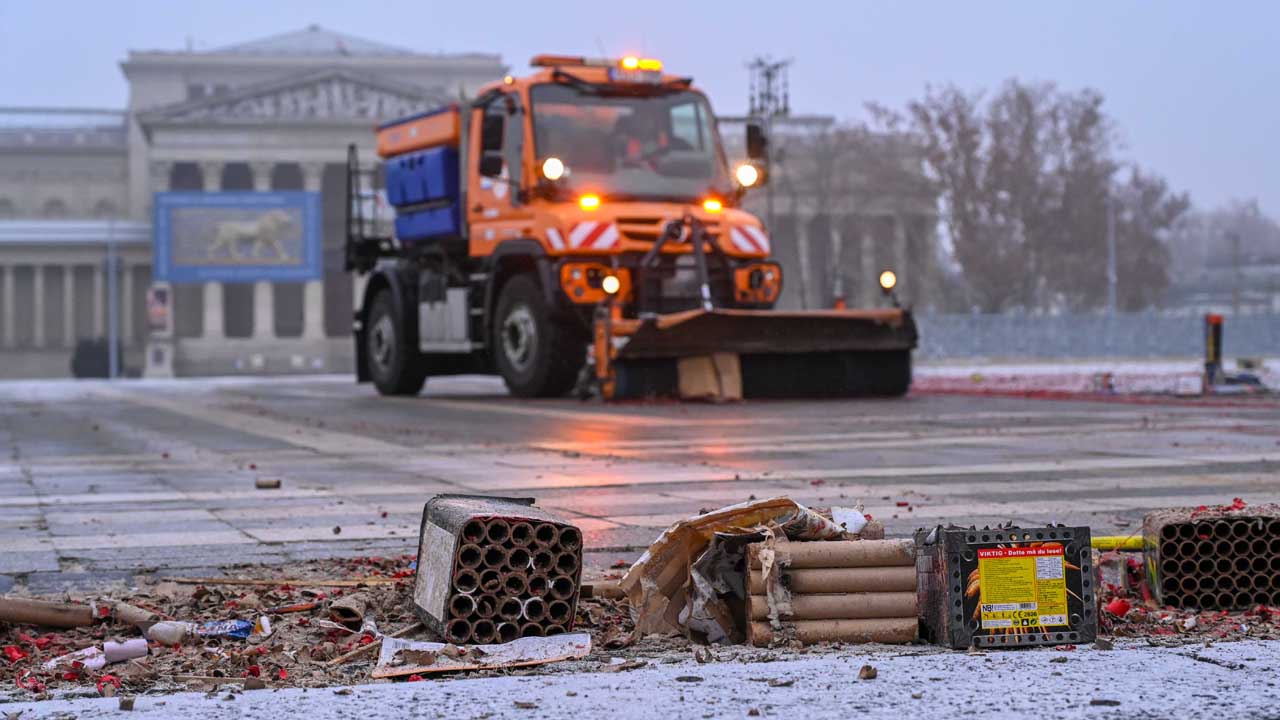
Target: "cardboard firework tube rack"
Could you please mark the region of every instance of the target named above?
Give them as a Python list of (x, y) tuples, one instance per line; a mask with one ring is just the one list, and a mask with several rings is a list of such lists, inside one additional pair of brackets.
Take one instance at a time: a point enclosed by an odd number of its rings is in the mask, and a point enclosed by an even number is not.
[(769, 607), (760, 554), (763, 544), (748, 547), (748, 640), (752, 645), (765, 646), (781, 640), (794, 639), (804, 644), (827, 642), (862, 643), (908, 643), (918, 637), (918, 603), (913, 541), (899, 540), (854, 540), (837, 541), (791, 542), (778, 546), (776, 556), (782, 585), (790, 591), (791, 615), (780, 618), (782, 629), (775, 629), (769, 622)]
[(519, 637), (563, 634), (572, 629), (580, 588), (582, 532), (559, 518), (533, 506), (531, 500), (441, 494), (428, 502), (424, 508), (414, 589), (414, 608), (422, 622), (454, 644), (508, 642)]
[(1153, 512), (1144, 517), (1143, 535), (1149, 584), (1159, 603), (1173, 607), (1208, 611), (1245, 609), (1257, 605), (1275, 605), (1280, 599), (1280, 504), (1167, 509)]

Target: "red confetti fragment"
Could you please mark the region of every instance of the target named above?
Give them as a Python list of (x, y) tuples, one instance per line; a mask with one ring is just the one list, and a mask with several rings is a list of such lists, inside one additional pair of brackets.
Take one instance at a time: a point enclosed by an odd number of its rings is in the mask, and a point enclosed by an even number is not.
[(283, 680), (288, 679), (288, 671), (284, 668), (280, 668), (277, 673), (278, 679)]
[(37, 649), (43, 650), (50, 646), (57, 638), (53, 635), (48, 635), (35, 639), (34, 644)]
[(17, 646), (11, 645), (3, 647), (3, 653), (10, 663), (16, 663), (24, 658), (28, 657), (28, 653)]
[(388, 517), (388, 513), (387, 511), (383, 511), (380, 515), (384, 519)]
[(61, 679), (68, 681), (77, 681), (81, 678), (78, 672), (68, 671), (61, 674)]
[(101, 694), (106, 686), (109, 684), (114, 686), (117, 690), (121, 688), (121, 681), (113, 675), (107, 674), (103, 674), (97, 681), (96, 685), (97, 691)]
[(824, 485), (826, 481), (823, 479), (817, 479), (809, 481), (811, 486), (819, 486)]
[(623, 559), (619, 559), (613, 563), (610, 567), (614, 569), (621, 569), (630, 567), (630, 563)]
[(413, 674), (408, 677), (407, 682), (419, 682), (425, 680), (422, 676), (418, 674)]
[(1242, 498), (1237, 497), (1233, 499), (1232, 503), (1229, 507), (1229, 509), (1234, 510), (1241, 510), (1246, 508), (1247, 504)]
[(260, 677), (261, 671), (260, 666), (255, 664), (248, 666), (242, 675), (242, 677)]
[(255, 463), (250, 463), (247, 467), (251, 470), (256, 470), (257, 468), (256, 464)]
[(370, 634), (362, 635), (359, 641), (359, 645), (368, 645), (374, 641), (374, 637)]
[(1122, 598), (1114, 598), (1103, 607), (1109, 613), (1117, 617), (1123, 617), (1131, 610), (1131, 604), (1126, 600)]
[(897, 507), (909, 507), (911, 504), (907, 501), (897, 501), (896, 504)]
[(15, 683), (17, 687), (37, 694), (44, 693), (46, 689), (46, 685), (33, 675), (30, 670), (25, 670), (15, 677)]

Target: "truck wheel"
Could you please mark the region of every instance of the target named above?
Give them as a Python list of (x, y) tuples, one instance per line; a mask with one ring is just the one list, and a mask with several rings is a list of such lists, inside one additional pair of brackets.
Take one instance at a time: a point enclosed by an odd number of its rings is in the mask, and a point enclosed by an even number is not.
[(541, 291), (531, 276), (519, 275), (505, 284), (499, 298), (494, 328), (494, 351), (497, 367), (511, 393), (520, 397), (555, 397), (564, 395), (574, 386), (579, 372), (585, 361), (586, 334), (574, 326), (557, 320), (546, 305)]
[(426, 367), (418, 352), (407, 340), (402, 313), (397, 311), (392, 294), (387, 290), (383, 290), (374, 297), (365, 328), (365, 349), (370, 376), (381, 395), (417, 395), (425, 383)]

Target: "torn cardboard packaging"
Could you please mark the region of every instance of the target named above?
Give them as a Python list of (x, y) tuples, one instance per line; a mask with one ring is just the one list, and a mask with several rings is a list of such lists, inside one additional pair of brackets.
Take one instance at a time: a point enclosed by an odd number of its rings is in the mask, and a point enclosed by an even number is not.
[(679, 358), (677, 365), (679, 393), (682, 399), (721, 401), (734, 401), (742, 399), (742, 381), (739, 358), (736, 353), (717, 353), (710, 355)]
[(560, 661), (585, 658), (591, 651), (591, 638), (585, 632), (545, 637), (527, 637), (501, 644), (476, 645), (461, 647), (446, 643), (415, 641), (384, 637), (377, 663), (371, 674), (373, 678), (389, 678), (431, 674), (443, 672), (527, 667)]
[[(637, 634), (687, 634), (712, 643), (740, 643), (749, 640), (750, 598), (753, 572), (748, 561), (747, 546), (763, 543), (785, 543), (794, 547), (815, 548), (801, 552), (807, 562), (826, 562), (833, 552), (861, 558), (868, 550), (836, 550), (830, 541), (854, 538), (833, 521), (786, 498), (771, 498), (727, 507), (678, 522), (662, 534), (628, 572), (620, 585), (628, 597)], [(893, 562), (910, 561), (910, 552), (899, 543), (884, 551), (893, 556)]]

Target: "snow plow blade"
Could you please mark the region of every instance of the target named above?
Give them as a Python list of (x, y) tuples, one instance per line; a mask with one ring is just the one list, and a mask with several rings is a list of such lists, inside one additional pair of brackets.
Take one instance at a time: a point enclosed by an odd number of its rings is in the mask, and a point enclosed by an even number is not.
[(680, 359), (727, 353), (738, 355), (743, 398), (902, 396), (911, 385), (911, 351), (917, 344), (917, 332), (911, 313), (900, 309), (811, 311), (725, 310), (698, 310), (664, 315), (637, 321), (615, 321), (608, 333), (612, 338), (612, 399), (678, 395)]

